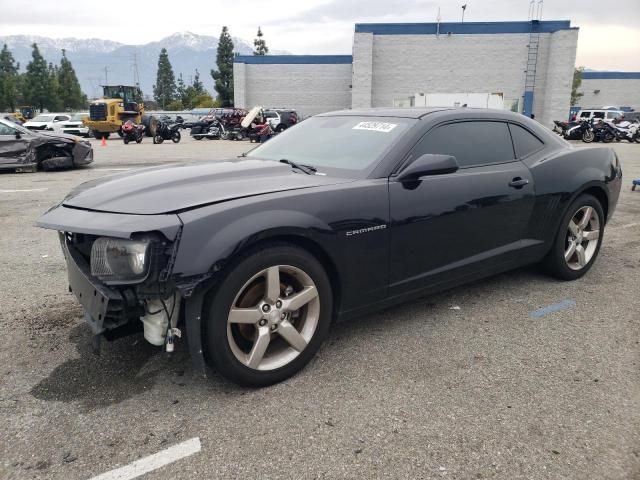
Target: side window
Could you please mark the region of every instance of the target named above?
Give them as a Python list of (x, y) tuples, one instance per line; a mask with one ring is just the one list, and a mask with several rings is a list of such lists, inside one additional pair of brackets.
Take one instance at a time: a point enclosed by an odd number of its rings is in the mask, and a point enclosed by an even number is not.
[(591, 111), (582, 111), (580, 115), (580, 118), (588, 119), (590, 116)]
[(605, 117), (605, 112), (594, 112), (593, 118), (604, 119)]
[(524, 128), (515, 124), (509, 124), (509, 129), (510, 129), (517, 158), (522, 158), (540, 149), (544, 146), (544, 143)]
[(456, 157), (458, 164), (461, 168), (513, 161), (515, 157), (512, 143), (507, 124), (499, 121), (464, 121), (440, 126), (426, 134), (415, 147), (413, 151), (414, 157), (427, 153), (452, 155)]
[(11, 135), (11, 136), (15, 135), (15, 129), (3, 123), (0, 123), (0, 135), (6, 136), (7, 135)]

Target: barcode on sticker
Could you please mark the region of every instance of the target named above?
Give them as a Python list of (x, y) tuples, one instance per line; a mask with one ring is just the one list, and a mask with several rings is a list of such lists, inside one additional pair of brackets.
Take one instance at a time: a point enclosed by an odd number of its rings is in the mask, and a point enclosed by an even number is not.
[(388, 133), (394, 129), (397, 125), (397, 124), (382, 122), (360, 122), (352, 128), (358, 130), (363, 130), (376, 131), (381, 132)]

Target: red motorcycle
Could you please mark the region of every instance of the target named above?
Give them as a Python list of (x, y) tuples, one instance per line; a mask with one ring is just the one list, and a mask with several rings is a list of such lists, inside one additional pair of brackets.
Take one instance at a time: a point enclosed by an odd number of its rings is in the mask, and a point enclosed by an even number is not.
[(121, 129), (122, 131), (124, 144), (128, 144), (132, 140), (139, 144), (143, 140), (145, 130), (145, 126), (141, 124), (139, 125), (135, 124), (133, 121), (129, 120), (123, 124)]

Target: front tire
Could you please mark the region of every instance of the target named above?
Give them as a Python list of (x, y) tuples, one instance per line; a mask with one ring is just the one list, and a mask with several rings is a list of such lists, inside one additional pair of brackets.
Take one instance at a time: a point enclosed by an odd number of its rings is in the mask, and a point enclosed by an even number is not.
[(164, 138), (160, 135), (155, 135), (153, 138), (153, 143), (156, 144), (162, 144), (164, 140)]
[(594, 132), (590, 130), (586, 130), (583, 134), (582, 137), (582, 141), (586, 143), (591, 143), (594, 141), (595, 137)]
[(550, 251), (544, 261), (544, 265), (549, 273), (557, 278), (565, 280), (574, 280), (583, 276), (591, 267), (595, 261), (599, 252), (603, 237), (605, 220), (602, 206), (596, 198), (587, 194), (578, 197), (571, 205), (563, 217), (559, 230), (554, 240)]
[(289, 244), (277, 244), (245, 255), (234, 264), (218, 288), (207, 297), (205, 329), (206, 358), (224, 377), (240, 385), (251, 387), (264, 387), (287, 379), (303, 368), (311, 359), (319, 348), (328, 331), (332, 315), (332, 290), (328, 276), (319, 261), (306, 251)]

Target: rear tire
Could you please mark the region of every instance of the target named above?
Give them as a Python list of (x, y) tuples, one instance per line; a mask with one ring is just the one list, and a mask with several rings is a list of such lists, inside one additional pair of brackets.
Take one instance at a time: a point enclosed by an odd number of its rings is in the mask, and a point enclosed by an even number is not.
[(571, 205), (563, 217), (559, 228), (547, 257), (543, 261), (543, 265), (549, 274), (563, 280), (574, 280), (580, 278), (591, 268), (597, 257), (602, 243), (605, 221), (603, 210), (599, 201), (591, 195), (583, 194), (578, 197)]
[(308, 252), (292, 245), (284, 244), (276, 244), (247, 254), (235, 262), (218, 288), (207, 296), (205, 310), (205, 333), (203, 341), (207, 360), (222, 375), (239, 385), (251, 387), (264, 387), (287, 379), (303, 368), (316, 353), (327, 334), (332, 318), (332, 293), (330, 281), (321, 264)]
[(178, 131), (174, 131), (171, 137), (172, 142), (175, 143), (179, 143), (181, 139), (181, 133)]

